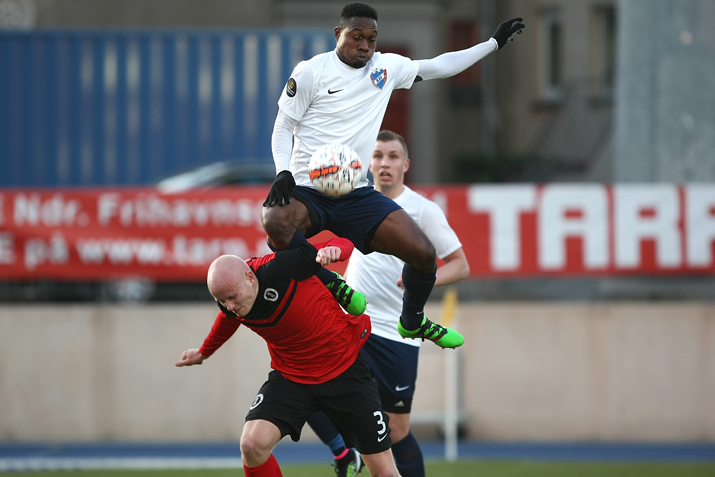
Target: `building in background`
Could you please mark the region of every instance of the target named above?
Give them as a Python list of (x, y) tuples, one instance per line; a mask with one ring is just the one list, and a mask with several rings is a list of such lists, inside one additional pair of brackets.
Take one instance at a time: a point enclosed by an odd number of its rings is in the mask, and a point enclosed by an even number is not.
[(715, 17), (715, 3), (705, 0), (696, 0), (685, 2), (661, 1), (645, 4), (634, 0), (623, 0), (619, 4), (621, 34), (618, 43), (619, 57), (617, 63), (618, 74), (616, 96), (614, 150), (614, 178), (619, 181), (664, 182), (702, 182), (715, 180), (715, 61), (715, 37), (708, 32), (708, 22)]
[[(416, 162), (408, 178), (412, 183), (459, 182), (675, 180), (713, 180), (714, 100), (709, 90), (715, 76), (712, 59), (715, 42), (705, 34), (704, 19), (713, 17), (713, 3), (706, 0), (643, 2), (635, 0), (395, 0), (370, 2), (380, 11), (380, 50), (402, 53), (416, 59), (432, 57), (448, 50), (464, 48), (489, 38), (500, 21), (523, 15), (527, 28), (515, 43), (459, 75), (446, 80), (426, 82), (394, 95), (384, 125), (405, 135)], [(0, 28), (18, 31), (85, 29), (96, 31), (230, 31), (238, 29), (316, 29), (330, 36), (343, 3), (324, 0), (208, 0), (199, 2), (190, 0), (62, 0), (0, 0)], [(216, 152), (201, 161), (231, 159)], [(270, 81), (283, 85), (284, 73)], [(240, 88), (241, 77), (233, 87)]]
[[(500, 182), (516, 180), (608, 180), (610, 146), (615, 52), (615, 6), (607, 3), (584, 0), (573, 2), (529, 2), (397, 0), (389, 2), (373, 2), (380, 12), (380, 49), (404, 54), (416, 59), (432, 57), (445, 51), (464, 48), (489, 38), (499, 22), (516, 15), (524, 16), (528, 28), (517, 42), (452, 79), (423, 83), (394, 94), (384, 125), (405, 135), (416, 162), (409, 178), (414, 183), (453, 182)], [(198, 108), (176, 106), (164, 112), (164, 120), (177, 122), (164, 130), (166, 147), (149, 147), (131, 135), (156, 127), (157, 116), (145, 117), (128, 109), (123, 118), (115, 112), (132, 101), (131, 91), (115, 97), (113, 91), (140, 80), (145, 64), (132, 69), (132, 47), (156, 65), (160, 56), (168, 70), (151, 73), (151, 82), (168, 82), (161, 89), (206, 96), (212, 77), (222, 76), (220, 88), (241, 91), (247, 78), (236, 76), (225, 85), (225, 67), (203, 73), (214, 55), (225, 55), (225, 49), (213, 54), (200, 41), (197, 47), (178, 36), (175, 46), (132, 46), (138, 31), (166, 34), (173, 32), (228, 32), (249, 29), (314, 29), (330, 36), (342, 4), (331, 1), (300, 1), (238, 2), (222, 0), (195, 1), (84, 0), (3, 0), (7, 28), (35, 26), (37, 32), (81, 30), (95, 36), (81, 43), (76, 75), (62, 83), (61, 66), (56, 90), (41, 83), (41, 73), (60, 53), (34, 48), (4, 47), (18, 69), (8, 82), (20, 89), (17, 74), (29, 76), (24, 92), (29, 101), (19, 105), (8, 98), (5, 104), (43, 112), (43, 102), (60, 105), (78, 101), (71, 83), (81, 81), (96, 95), (83, 101), (96, 111), (70, 111), (58, 122), (69, 126), (40, 131), (38, 114), (15, 112), (16, 122), (39, 131), (24, 133), (50, 141), (56, 135), (75, 136), (75, 151), (68, 146), (16, 150), (4, 157), (29, 156), (35, 161), (70, 163), (101, 163), (83, 176), (82, 183), (145, 183), (192, 166), (229, 158), (212, 136), (183, 148), (192, 157), (182, 158), (171, 137), (180, 136), (181, 116), (192, 118)], [(270, 96), (284, 83), (286, 74), (282, 71), (259, 82), (257, 88), (269, 88), (262, 99), (276, 108)], [(131, 158), (132, 148), (142, 148), (160, 165), (145, 166), (146, 171), (139, 173), (137, 164), (148, 160), (141, 155)], [(214, 113), (221, 125), (211, 124), (211, 129), (237, 129), (247, 125), (224, 121), (226, 113)], [(102, 35), (126, 35), (126, 52), (114, 44), (123, 40), (103, 41)], [(268, 148), (238, 142), (234, 147), (259, 149), (261, 157), (267, 155)], [(104, 168), (130, 169), (123, 174), (95, 174)], [(152, 101), (139, 85), (136, 103)], [(190, 76), (191, 64), (196, 63), (199, 77), (192, 84)], [(268, 117), (256, 127), (268, 130)], [(18, 177), (19, 186), (32, 179)], [(170, 93), (162, 106), (172, 105)], [(172, 171), (161, 162), (177, 164)], [(96, 116), (106, 121), (97, 127)], [(122, 137), (121, 124), (129, 131)], [(259, 48), (257, 55), (271, 54)], [(56, 183), (75, 183), (64, 178)], [(295, 55), (291, 64), (303, 58)], [(268, 143), (267, 134), (259, 141)]]

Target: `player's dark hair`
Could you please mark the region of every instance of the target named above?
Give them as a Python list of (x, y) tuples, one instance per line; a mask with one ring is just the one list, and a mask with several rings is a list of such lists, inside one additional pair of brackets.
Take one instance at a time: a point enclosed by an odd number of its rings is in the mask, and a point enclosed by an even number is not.
[(399, 134), (392, 131), (386, 130), (381, 130), (378, 134), (377, 141), (383, 142), (387, 142), (395, 140), (399, 141), (403, 147), (405, 159), (409, 157), (408, 153), (408, 149), (405, 141), (403, 137)]
[(376, 10), (368, 4), (362, 3), (351, 3), (344, 6), (341, 12), (339, 24), (338, 26), (342, 29), (349, 25), (353, 18), (368, 18), (378, 21), (378, 15)]

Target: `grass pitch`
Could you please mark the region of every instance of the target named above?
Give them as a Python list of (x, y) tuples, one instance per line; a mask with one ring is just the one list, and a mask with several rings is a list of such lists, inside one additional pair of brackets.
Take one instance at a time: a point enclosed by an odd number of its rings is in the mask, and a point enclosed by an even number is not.
[[(568, 477), (576, 476), (581, 477), (638, 477), (642, 476), (655, 477), (715, 477), (715, 463), (657, 463), (653, 462), (637, 463), (564, 462), (537, 462), (515, 461), (504, 462), (477, 460), (462, 460), (454, 463), (428, 461), (426, 465), (426, 474), (430, 477)], [(243, 469), (198, 469), (186, 470), (172, 469), (170, 470), (93, 470), (81, 471), (4, 473), (3, 476), (42, 477), (236, 477), (244, 476)], [(282, 467), (284, 477), (330, 477), (335, 475), (333, 468), (328, 465), (286, 465)], [(365, 470), (361, 475), (369, 476)]]

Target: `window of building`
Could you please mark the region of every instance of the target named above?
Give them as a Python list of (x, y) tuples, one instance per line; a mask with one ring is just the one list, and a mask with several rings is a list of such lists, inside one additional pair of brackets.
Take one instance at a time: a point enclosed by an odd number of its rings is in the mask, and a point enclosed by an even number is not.
[(612, 98), (615, 82), (616, 48), (616, 14), (614, 6), (603, 6), (594, 9), (591, 14), (590, 57), (590, 69), (591, 77), (595, 80), (594, 84), (595, 88), (594, 95), (603, 98)]
[(542, 13), (540, 19), (540, 46), (539, 65), (540, 87), (542, 99), (548, 102), (559, 101), (563, 93), (563, 48), (562, 41), (563, 31), (560, 11), (554, 10), (549, 10)]
[[(479, 86), (480, 74), (480, 61), (464, 71), (450, 78), (449, 79), (449, 92), (452, 106), (457, 107), (472, 107), (480, 104), (480, 90)], [(473, 21), (453, 21), (448, 28), (449, 36), (448, 51), (456, 51), (469, 48), (479, 43), (478, 29)]]

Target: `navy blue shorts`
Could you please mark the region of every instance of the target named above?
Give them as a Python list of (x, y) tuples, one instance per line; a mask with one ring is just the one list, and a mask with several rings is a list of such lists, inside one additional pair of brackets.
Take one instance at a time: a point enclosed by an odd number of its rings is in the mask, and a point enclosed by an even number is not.
[(373, 373), (381, 399), (383, 411), (399, 414), (410, 414), (417, 376), (419, 352), (420, 348), (384, 338), (373, 334), (367, 340), (360, 352), (365, 358)]
[(370, 243), (378, 227), (388, 215), (401, 207), (392, 200), (370, 186), (358, 188), (343, 197), (330, 197), (312, 188), (304, 186), (296, 186), (293, 192), (293, 198), (304, 204), (308, 209), (311, 226), (305, 235), (309, 238), (324, 230), (329, 230), (339, 237), (346, 238), (350, 240), (358, 250), (365, 254), (371, 253)]

